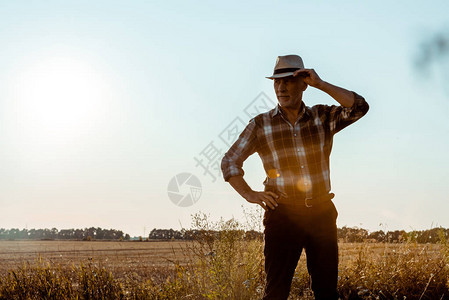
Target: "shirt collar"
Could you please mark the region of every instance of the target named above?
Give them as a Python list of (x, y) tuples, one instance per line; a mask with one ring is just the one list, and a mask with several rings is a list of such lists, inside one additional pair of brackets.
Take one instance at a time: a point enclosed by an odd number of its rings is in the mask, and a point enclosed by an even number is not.
[[(287, 117), (286, 116), (285, 112), (284, 112), (279, 104), (280, 103), (278, 103), (275, 108), (271, 111), (271, 117), (273, 118), (277, 115), (283, 115), (281, 116)], [(298, 114), (298, 119), (302, 118), (306, 111), (306, 105), (303, 103), (305, 102), (301, 102), (300, 110)]]

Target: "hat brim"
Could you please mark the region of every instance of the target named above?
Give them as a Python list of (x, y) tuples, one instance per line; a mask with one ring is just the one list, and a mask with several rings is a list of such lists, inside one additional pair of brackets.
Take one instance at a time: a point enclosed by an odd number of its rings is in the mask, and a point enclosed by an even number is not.
[(293, 76), (294, 72), (285, 72), (287, 73), (283, 73), (275, 74), (269, 77), (265, 77), (268, 79), (274, 79), (286, 77)]

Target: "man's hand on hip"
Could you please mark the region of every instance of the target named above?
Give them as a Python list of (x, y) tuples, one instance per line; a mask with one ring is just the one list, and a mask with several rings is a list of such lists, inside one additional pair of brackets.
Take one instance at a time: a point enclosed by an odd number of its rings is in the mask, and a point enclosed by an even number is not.
[(267, 191), (265, 192), (250, 191), (246, 193), (245, 192), (244, 197), (248, 202), (253, 203), (259, 204), (264, 210), (268, 211), (270, 208), (274, 210), (278, 205), (276, 201), (276, 199), (280, 197), (279, 196), (272, 192)]
[(234, 189), (244, 198), (249, 202), (258, 204), (267, 211), (271, 208), (274, 210), (278, 205), (276, 199), (280, 197), (274, 193), (269, 191), (259, 192), (252, 190), (248, 185), (244, 179), (242, 175), (237, 175), (229, 178), (229, 182)]

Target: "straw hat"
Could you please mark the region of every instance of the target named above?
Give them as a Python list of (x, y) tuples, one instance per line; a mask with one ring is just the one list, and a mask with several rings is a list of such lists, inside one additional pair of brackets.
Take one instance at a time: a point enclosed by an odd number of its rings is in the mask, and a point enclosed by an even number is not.
[(276, 62), (276, 66), (275, 64), (273, 75), (265, 78), (272, 79), (285, 77), (292, 76), (295, 70), (304, 69), (304, 66), (303, 61), (301, 57), (297, 55), (288, 55), (284, 56), (278, 56)]

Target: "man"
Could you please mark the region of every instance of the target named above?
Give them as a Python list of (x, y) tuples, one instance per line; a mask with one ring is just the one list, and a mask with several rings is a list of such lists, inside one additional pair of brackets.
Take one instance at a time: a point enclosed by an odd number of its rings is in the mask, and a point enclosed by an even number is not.
[[(252, 119), (222, 160), (222, 169), (225, 180), (244, 198), (249, 202), (258, 204), (264, 208), (264, 241), (265, 269), (267, 280), (265, 288), (264, 299), (287, 299), (293, 275), (303, 248), (305, 249), (307, 258), (307, 267), (312, 279), (312, 288), (316, 299), (337, 299), (338, 253), (336, 219), (338, 214), (331, 200), (334, 195), (331, 191), (329, 173), (329, 160), (334, 134), (356, 121), (366, 114), (369, 108), (365, 100), (357, 94), (322, 80), (313, 69), (306, 69), (301, 58), (296, 55), (278, 56), (273, 75), (266, 78), (273, 79), (275, 92), (279, 103), (275, 108)], [(243, 162), (256, 151), (261, 157), (267, 176), (264, 182), (265, 187), (264, 191), (253, 191), (244, 180)], [(337, 101), (339, 105), (318, 105), (308, 108), (302, 101), (303, 93), (309, 85), (323, 91)]]

